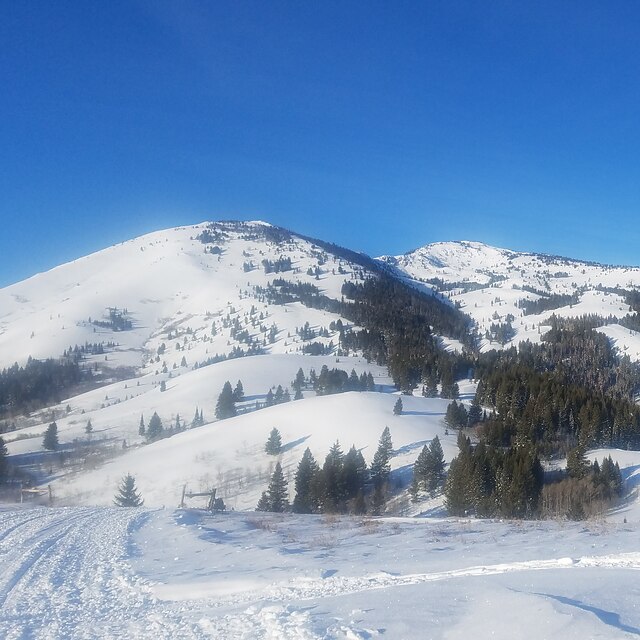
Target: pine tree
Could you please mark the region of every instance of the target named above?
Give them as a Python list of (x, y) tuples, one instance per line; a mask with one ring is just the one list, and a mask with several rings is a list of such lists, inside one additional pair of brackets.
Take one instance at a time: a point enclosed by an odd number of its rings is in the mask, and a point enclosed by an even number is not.
[(352, 446), (344, 458), (342, 470), (342, 482), (344, 489), (344, 499), (348, 502), (353, 502), (359, 493), (363, 493), (368, 477), (368, 471), (367, 466), (361, 451)]
[(143, 415), (141, 415), (138, 432), (140, 436), (144, 436), (146, 432), (146, 430)]
[(298, 371), (295, 380), (292, 386), (297, 390), (299, 389), (301, 390), (304, 386), (306, 381), (304, 373), (301, 367)]
[(89, 418), (86, 424), (85, 428), (85, 432), (89, 437), (93, 431), (92, 422), (91, 424), (91, 419)]
[(56, 422), (52, 422), (48, 427), (45, 433), (43, 440), (43, 446), (45, 449), (54, 451), (58, 449), (59, 445), (58, 436), (58, 430)]
[(267, 491), (263, 493), (255, 510), (274, 512), (280, 513), (288, 510), (289, 506), (287, 494), (287, 483), (282, 470), (281, 464), (278, 462), (271, 477)]
[(122, 507), (137, 507), (142, 506), (144, 502), (136, 488), (135, 479), (131, 474), (128, 474), (123, 477), (118, 488), (118, 492), (114, 498), (114, 505)]
[(323, 497), (322, 502), (324, 512), (334, 512), (338, 510), (344, 498), (343, 473), (343, 467), (344, 455), (341, 449), (339, 441), (336, 441), (329, 450), (322, 468), (321, 480)]
[(8, 472), (8, 450), (5, 443), (3, 438), (0, 435), (0, 481), (5, 478)]
[(378, 446), (371, 465), (370, 476), (374, 486), (374, 512), (379, 512), (380, 504), (385, 501), (386, 488), (390, 475), (390, 461), (393, 450), (392, 442), (389, 428), (386, 426), (381, 435)]
[(149, 422), (146, 433), (148, 440), (154, 440), (162, 436), (164, 428), (161, 420), (157, 412), (154, 412)]
[(267, 492), (263, 491), (259, 500), (256, 507), (256, 511), (260, 511), (265, 512), (271, 511), (269, 498)]
[(425, 476), (426, 482), (426, 489), (430, 494), (434, 494), (441, 484), (444, 478), (444, 473), (445, 463), (443, 450), (437, 434), (432, 440), (429, 446), (428, 464)]
[(579, 479), (584, 477), (588, 474), (590, 463), (586, 458), (584, 446), (579, 445), (567, 453), (567, 471), (570, 477)]
[(459, 455), (452, 460), (445, 484), (445, 504), (450, 514), (456, 516), (466, 515), (472, 506), (472, 502), (470, 498), (470, 489), (472, 480), (472, 454), (469, 440), (460, 432), (458, 436)]
[(239, 379), (233, 392), (234, 401), (237, 402), (241, 402), (244, 398), (244, 391), (242, 383)]
[(228, 380), (224, 385), (221, 393), (218, 398), (215, 411), (216, 418), (220, 420), (232, 417), (236, 415), (234, 395), (230, 382)]
[(478, 396), (476, 395), (469, 409), (467, 419), (467, 424), (470, 428), (482, 420), (482, 408)]
[(269, 389), (268, 394), (267, 392), (265, 400), (267, 408), (268, 407), (270, 407), (274, 405), (274, 397), (273, 393), (271, 389)]
[(265, 445), (265, 452), (270, 455), (280, 455), (282, 448), (282, 442), (281, 435), (278, 429), (274, 427), (271, 431), (268, 439)]
[(397, 416), (397, 415), (401, 415), (403, 411), (403, 405), (402, 400), (399, 396), (393, 408), (393, 414)]
[(320, 497), (318, 494), (320, 469), (309, 448), (307, 448), (297, 468), (295, 476), (295, 497), (293, 503), (293, 511), (296, 513), (314, 513), (318, 511), (320, 503)]

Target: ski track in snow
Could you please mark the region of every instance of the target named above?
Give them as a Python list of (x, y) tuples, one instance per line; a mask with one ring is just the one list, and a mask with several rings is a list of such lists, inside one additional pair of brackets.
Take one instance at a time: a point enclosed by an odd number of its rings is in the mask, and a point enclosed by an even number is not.
[(341, 622), (322, 630), (319, 636), (317, 622), (302, 602), (349, 595), (370, 591), (448, 580), (519, 572), (583, 568), (640, 569), (640, 553), (633, 553), (526, 561), (477, 566), (440, 572), (394, 575), (382, 572), (354, 577), (297, 578), (259, 590), (251, 590), (225, 597), (208, 597), (180, 601), (162, 600), (154, 595), (153, 583), (136, 575), (129, 565), (129, 558), (136, 553), (130, 535), (155, 516), (152, 511), (86, 507), (78, 508), (0, 510), (0, 636), (9, 640), (44, 640), (96, 638), (161, 639), (223, 638), (256, 639), (282, 638), (304, 640), (327, 638), (370, 638), (379, 634), (375, 630), (346, 626)]
[(141, 524), (146, 516), (143, 511), (82, 508), (78, 509), (44, 509), (0, 513), (0, 636), (8, 640), (80, 638), (200, 638), (205, 636), (153, 597), (148, 586), (130, 572), (127, 562), (129, 532)]

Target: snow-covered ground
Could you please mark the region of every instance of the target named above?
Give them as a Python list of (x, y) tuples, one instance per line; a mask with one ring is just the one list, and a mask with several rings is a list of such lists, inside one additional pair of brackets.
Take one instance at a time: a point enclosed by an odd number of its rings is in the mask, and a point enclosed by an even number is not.
[(265, 639), (476, 638), (566, 639), (635, 637), (640, 634), (637, 575), (640, 568), (636, 524), (477, 521), (421, 519), (385, 519), (233, 513), (211, 516), (198, 511), (94, 508), (0, 509), (0, 636), (9, 640), (57, 640), (99, 638), (128, 639)]

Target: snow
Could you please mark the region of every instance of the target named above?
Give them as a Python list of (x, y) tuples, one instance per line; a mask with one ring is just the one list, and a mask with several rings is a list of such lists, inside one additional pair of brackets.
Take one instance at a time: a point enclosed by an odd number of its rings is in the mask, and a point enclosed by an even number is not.
[[(318, 286), (324, 294), (339, 300), (343, 282), (361, 277), (362, 268), (328, 254), (295, 235), (280, 245), (254, 235), (268, 224), (257, 221), (234, 227), (219, 222), (214, 228), (227, 234), (220, 256), (206, 252), (196, 237), (210, 223), (157, 232), (105, 250), (0, 290), (0, 368), (34, 357), (57, 357), (72, 344), (115, 341), (117, 347), (88, 361), (113, 376), (110, 384), (69, 398), (18, 421), (19, 430), (5, 435), (10, 455), (45, 461), (57, 455), (42, 453), (42, 433), (55, 418), (63, 451), (86, 442), (85, 424), (92, 420), (91, 444), (110, 450), (111, 459), (97, 466), (90, 459), (58, 469), (48, 479), (54, 495), (54, 507), (0, 506), (0, 637), (12, 640), (87, 638), (450, 638), (620, 638), (640, 635), (637, 595), (640, 452), (601, 449), (588, 452), (591, 460), (612, 456), (620, 465), (629, 495), (600, 520), (583, 523), (484, 521), (444, 518), (442, 496), (412, 504), (404, 493), (390, 502), (390, 512), (408, 517), (295, 516), (252, 512), (276, 462), (281, 461), (292, 494), (294, 469), (308, 446), (320, 464), (336, 439), (345, 452), (353, 443), (370, 464), (383, 428), (389, 426), (393, 442), (392, 484), (406, 489), (412, 465), (423, 446), (439, 436), (447, 463), (457, 454), (456, 433), (448, 433), (442, 420), (450, 400), (403, 396), (403, 415), (392, 415), (397, 394), (385, 369), (356, 356), (303, 356), (296, 329), (308, 322), (313, 329), (327, 328), (339, 316), (294, 303), (280, 306), (265, 303), (255, 291), (277, 277)], [(579, 303), (554, 311), (565, 318), (590, 312), (621, 317), (629, 313), (621, 296), (599, 292), (594, 286), (629, 287), (640, 285), (640, 271), (515, 252), (471, 242), (437, 243), (385, 262), (421, 287), (430, 278), (483, 284), (480, 290), (455, 289), (444, 296), (474, 318), (481, 330), (512, 313), (517, 340), (539, 341), (551, 312), (524, 317), (516, 302), (539, 297), (522, 286), (562, 293), (581, 291)], [(308, 388), (301, 400), (256, 410), (270, 388), (290, 386), (299, 368), (319, 372), (323, 365), (373, 375), (377, 391), (318, 397)], [(263, 347), (267, 353), (195, 368), (193, 364), (242, 346), (222, 324), (235, 320), (262, 344), (265, 326), (278, 325), (276, 341)], [(167, 428), (178, 416), (189, 424), (197, 407), (208, 424), (147, 445), (138, 434), (139, 418), (157, 411)], [(195, 492), (215, 488), (232, 512), (214, 515), (177, 508), (184, 487)], [(243, 383), (245, 395), (236, 418), (214, 421), (216, 399), (226, 381)], [(621, 354), (640, 361), (640, 334), (613, 323), (600, 329)], [(119, 509), (110, 506), (119, 480), (131, 472), (146, 503), (142, 510)], [(129, 310), (134, 329), (118, 332), (90, 324), (112, 306)], [(265, 275), (260, 262), (290, 256), (295, 271)], [(273, 426), (281, 432), (284, 448), (278, 457), (267, 455), (263, 446)], [(458, 382), (462, 400), (470, 403), (477, 385), (471, 379)], [(438, 335), (443, 349), (463, 351), (459, 341)], [(338, 343), (336, 331), (318, 341)], [(317, 280), (306, 271), (318, 267), (323, 271)], [(194, 497), (188, 506), (199, 507), (205, 499)], [(257, 267), (245, 272), (243, 264), (250, 260)], [(498, 346), (484, 340), (483, 350)]]
[[(457, 455), (456, 433), (445, 434), (443, 419), (449, 400), (403, 396), (404, 412), (402, 416), (393, 416), (394, 394), (349, 392), (332, 396), (312, 397), (259, 410), (190, 430), (152, 444), (133, 449), (95, 470), (62, 479), (53, 483), (56, 499), (78, 504), (110, 504), (119, 479), (127, 473), (133, 474), (148, 506), (178, 506), (184, 485), (191, 491), (201, 491), (216, 487), (227, 506), (237, 509), (253, 509), (266, 486), (278, 458), (291, 484), (298, 463), (307, 446), (321, 464), (333, 443), (338, 439), (345, 453), (352, 444), (361, 450), (366, 460), (370, 463), (385, 425), (390, 428), (395, 451), (391, 462), (400, 479), (408, 482), (406, 473), (423, 447), (436, 435), (440, 438), (447, 461)], [(284, 453), (277, 458), (265, 454), (264, 446), (273, 426), (282, 434)]]
[[(456, 283), (459, 287), (442, 293), (444, 299), (461, 306), (461, 310), (475, 321), (482, 337), (481, 350), (500, 349), (501, 345), (484, 339), (484, 334), (493, 322), (505, 322), (508, 315), (512, 315), (515, 336), (507, 347), (525, 340), (539, 342), (551, 315), (567, 318), (590, 314), (620, 318), (629, 315), (629, 308), (620, 295), (598, 290), (597, 285), (612, 288), (634, 289), (640, 286), (640, 268), (603, 265), (554, 256), (518, 252), (494, 247), (478, 242), (461, 241), (433, 243), (401, 256), (384, 256), (379, 260), (391, 266), (401, 275), (417, 284), (436, 278), (448, 283)], [(522, 288), (527, 287), (550, 294), (579, 294), (578, 303), (540, 314), (525, 316), (517, 304), (521, 299), (536, 300), (542, 296)], [(633, 359), (640, 359), (640, 345), (634, 340), (620, 340), (619, 325), (613, 324), (603, 329), (621, 355), (628, 355)]]
[[(162, 359), (170, 369), (185, 357), (190, 366), (216, 354), (227, 354), (235, 346), (244, 346), (229, 336), (229, 329), (222, 329), (222, 318), (238, 319), (254, 338), (263, 337), (258, 324), (269, 327), (275, 323), (279, 329), (276, 344), (266, 346), (270, 353), (294, 353), (303, 343), (294, 333), (307, 320), (313, 328), (326, 327), (337, 315), (295, 305), (277, 306), (259, 302), (254, 287), (264, 287), (278, 277), (315, 285), (328, 297), (340, 299), (342, 283), (355, 278), (355, 266), (328, 253), (326, 263), (320, 264), (321, 249), (294, 235), (289, 242), (277, 244), (250, 235), (265, 224), (255, 221), (235, 227), (221, 223), (209, 223), (151, 233), (84, 257), (0, 290), (0, 367), (25, 363), (29, 356), (35, 358), (58, 357), (71, 346), (97, 342), (116, 342), (119, 346), (107, 352), (108, 367), (131, 366), (149, 372), (161, 367), (153, 360), (163, 342), (167, 347)], [(89, 321), (102, 320), (110, 307), (128, 311), (133, 324), (132, 330), (118, 331), (96, 326)], [(220, 256), (205, 252), (205, 244), (194, 238), (211, 226), (226, 235)], [(291, 258), (293, 271), (265, 274), (261, 260), (276, 260), (280, 257)], [(256, 319), (261, 312), (265, 318), (253, 325), (248, 315), (253, 306)], [(105, 366), (104, 356), (94, 356), (89, 362)], [(307, 274), (307, 269), (321, 269), (319, 278)], [(246, 273), (243, 265), (250, 262), (255, 267)], [(217, 336), (210, 335), (213, 323), (217, 329)], [(182, 349), (176, 349), (175, 342), (180, 342)]]
[(448, 638), (623, 638), (640, 634), (640, 613), (635, 605), (640, 558), (635, 527), (627, 524), (487, 521), (309, 516), (233, 513), (212, 516), (198, 511), (74, 507), (70, 508), (0, 508), (0, 635), (8, 640), (87, 638), (281, 639)]

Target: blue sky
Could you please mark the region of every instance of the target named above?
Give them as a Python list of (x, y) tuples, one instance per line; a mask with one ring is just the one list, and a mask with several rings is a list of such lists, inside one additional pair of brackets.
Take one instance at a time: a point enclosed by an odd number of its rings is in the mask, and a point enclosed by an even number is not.
[(516, 249), (555, 253), (607, 262), (639, 264), (640, 160), (640, 4), (632, 2), (404, 2), (231, 2), (110, 0), (106, 2), (46, 2), (1, 0), (0, 72), (4, 89), (0, 105), (0, 286), (149, 230), (217, 218), (262, 219), (373, 254), (400, 253), (435, 240), (472, 239)]

